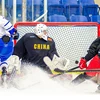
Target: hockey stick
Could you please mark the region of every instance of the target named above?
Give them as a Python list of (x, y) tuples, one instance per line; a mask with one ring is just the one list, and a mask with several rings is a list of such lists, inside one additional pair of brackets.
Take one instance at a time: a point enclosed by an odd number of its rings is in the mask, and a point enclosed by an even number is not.
[(93, 69), (89, 70), (69, 70), (65, 71), (58, 69), (53, 70), (57, 72), (63, 73), (76, 72), (100, 72), (100, 70)]
[[(60, 75), (67, 73), (76, 72), (74, 73), (79, 72), (100, 72), (100, 70), (95, 69), (87, 70), (73, 70), (74, 68), (71, 69), (66, 71), (61, 70), (57, 68), (53, 71), (60, 72), (60, 74), (55, 75), (51, 78), (53, 78)], [(77, 68), (77, 67), (76, 66), (76, 68)]]
[[(53, 70), (56, 72), (60, 72), (60, 73), (53, 76), (52, 77), (52, 78), (63, 74), (66, 72), (61, 70), (57, 68)], [(69, 72), (74, 70), (75, 69), (79, 68), (79, 66), (77, 66), (68, 70), (67, 71)]]

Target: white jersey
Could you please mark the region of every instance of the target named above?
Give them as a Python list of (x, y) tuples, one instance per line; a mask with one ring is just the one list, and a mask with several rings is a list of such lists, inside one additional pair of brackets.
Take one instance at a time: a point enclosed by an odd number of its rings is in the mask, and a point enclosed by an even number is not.
[(0, 38), (4, 35), (8, 35), (9, 36), (14, 33), (14, 28), (12, 24), (9, 22), (11, 21), (9, 21), (2, 16), (0, 16)]

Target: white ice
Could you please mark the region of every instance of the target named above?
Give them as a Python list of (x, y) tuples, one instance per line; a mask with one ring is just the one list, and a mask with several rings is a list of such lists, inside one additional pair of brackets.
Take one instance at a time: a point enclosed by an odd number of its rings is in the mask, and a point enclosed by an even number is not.
[[(97, 85), (91, 81), (86, 81), (83, 83), (77, 86), (72, 86), (72, 87), (67, 83), (69, 82), (64, 82), (61, 80), (63, 82), (60, 82), (60, 79), (56, 80), (49, 78), (47, 74), (43, 71), (35, 66), (31, 65), (25, 65), (26, 69), (25, 70), (26, 75), (23, 77), (19, 79), (16, 79), (14, 80), (17, 85), (18, 83), (18, 87), (17, 88), (13, 87), (7, 88), (9, 89), (1, 88), (0, 89), (0, 100), (88, 100), (86, 99), (96, 100), (96, 97), (98, 99), (100, 94), (96, 94), (95, 92), (97, 88)], [(32, 84), (33, 83), (35, 84)]]

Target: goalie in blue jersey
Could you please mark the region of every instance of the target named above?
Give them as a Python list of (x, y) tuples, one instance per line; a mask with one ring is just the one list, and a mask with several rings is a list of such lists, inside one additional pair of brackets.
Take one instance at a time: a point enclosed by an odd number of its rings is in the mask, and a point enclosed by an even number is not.
[(16, 30), (10, 22), (11, 21), (9, 21), (2, 16), (0, 16), (0, 70), (2, 70), (2, 74), (6, 74), (7, 72), (7, 70), (6, 70), (8, 66), (8, 63), (5, 61), (12, 55), (14, 47), (13, 40), (13, 39), (17, 39), (18, 38), (18, 34)]

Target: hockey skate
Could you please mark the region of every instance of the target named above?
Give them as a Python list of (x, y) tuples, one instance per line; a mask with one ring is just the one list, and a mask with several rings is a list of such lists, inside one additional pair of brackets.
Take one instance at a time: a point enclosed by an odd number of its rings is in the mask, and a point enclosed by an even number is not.
[(2, 80), (1, 85), (6, 88), (7, 86), (7, 71), (6, 67), (2, 67), (2, 71), (1, 80), (1, 82)]

